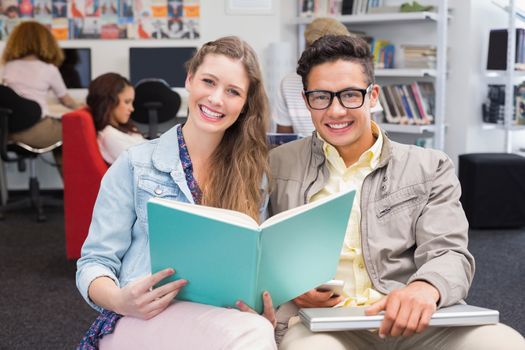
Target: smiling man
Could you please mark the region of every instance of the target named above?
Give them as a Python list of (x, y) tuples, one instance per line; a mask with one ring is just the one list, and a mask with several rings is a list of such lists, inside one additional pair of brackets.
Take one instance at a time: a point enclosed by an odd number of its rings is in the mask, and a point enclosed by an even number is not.
[[(431, 315), (439, 308), (461, 302), (466, 296), (474, 274), (474, 259), (467, 249), (468, 239), (468, 224), (459, 201), (461, 190), (451, 161), (443, 152), (392, 142), (370, 118), (370, 110), (377, 102), (380, 88), (374, 82), (372, 56), (366, 42), (361, 39), (345, 36), (324, 36), (302, 53), (297, 70), (303, 81), (303, 95), (316, 130), (312, 136), (273, 149), (270, 159), (273, 182), (269, 207), (270, 215), (311, 202), (350, 188), (357, 190), (335, 279), (345, 280), (342, 296), (335, 296), (329, 291), (311, 290), (277, 310), (277, 339), (283, 337), (280, 350), (341, 349), (460, 349), (524, 349), (524, 341), (519, 333), (502, 324), (473, 327), (427, 328)], [(363, 306), (370, 315), (385, 311), (385, 319), (377, 331), (356, 331), (321, 333), (311, 333), (294, 317), (299, 307)]]

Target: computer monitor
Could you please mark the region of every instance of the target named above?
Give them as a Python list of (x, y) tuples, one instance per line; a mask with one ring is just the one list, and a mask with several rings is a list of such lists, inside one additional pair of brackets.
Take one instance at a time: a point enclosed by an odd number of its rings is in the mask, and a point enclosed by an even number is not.
[(162, 79), (166, 81), (171, 88), (183, 88), (184, 86), (186, 75), (185, 63), (192, 57), (196, 49), (195, 47), (152, 47), (144, 48), (132, 47), (129, 52), (130, 62), (130, 80), (135, 86), (141, 79), (153, 78)]
[(84, 89), (88, 88), (91, 78), (91, 48), (64, 48), (63, 50), (65, 59), (59, 69), (63, 79), (68, 89)]

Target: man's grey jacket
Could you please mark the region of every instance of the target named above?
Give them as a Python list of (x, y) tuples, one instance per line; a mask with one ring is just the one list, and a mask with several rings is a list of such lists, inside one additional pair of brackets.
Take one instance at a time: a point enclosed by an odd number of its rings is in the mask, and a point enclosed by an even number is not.
[[(415, 280), (427, 281), (438, 289), (440, 296), (438, 307), (451, 305), (459, 302), (466, 296), (474, 275), (474, 259), (467, 249), (468, 239), (468, 223), (459, 200), (461, 189), (451, 161), (443, 152), (392, 142), (384, 135), (384, 141), (378, 167), (364, 179), (361, 191), (361, 242), (365, 265), (374, 288), (378, 291), (386, 294)], [(323, 142), (313, 132), (313, 136), (275, 148), (270, 155), (272, 182), (269, 209), (270, 215), (307, 203), (311, 197), (324, 187), (329, 177), (326, 159), (322, 148)]]

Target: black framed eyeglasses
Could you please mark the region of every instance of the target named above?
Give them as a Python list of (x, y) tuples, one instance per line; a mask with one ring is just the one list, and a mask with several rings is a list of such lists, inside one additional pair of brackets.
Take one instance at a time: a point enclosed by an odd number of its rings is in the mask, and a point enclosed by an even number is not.
[(365, 89), (361, 89), (347, 88), (334, 92), (326, 90), (314, 90), (304, 91), (308, 105), (315, 110), (323, 110), (329, 108), (333, 101), (334, 97), (337, 97), (341, 105), (348, 109), (356, 109), (361, 107), (364, 103), (366, 94), (372, 90), (373, 84), (371, 84)]

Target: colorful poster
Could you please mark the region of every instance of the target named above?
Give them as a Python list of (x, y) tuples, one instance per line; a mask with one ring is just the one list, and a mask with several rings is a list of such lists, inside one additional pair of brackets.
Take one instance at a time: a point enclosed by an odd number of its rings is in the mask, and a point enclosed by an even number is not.
[(200, 37), (199, 21), (200, 17), (200, 0), (50, 0), (0, 0), (0, 40), (4, 40), (19, 22), (26, 19), (34, 19), (44, 24), (50, 28), (57, 39), (61, 40), (74, 39), (196, 39)]
[(66, 18), (67, 16), (67, 2), (63, 0), (52, 0), (52, 14), (53, 18)]

